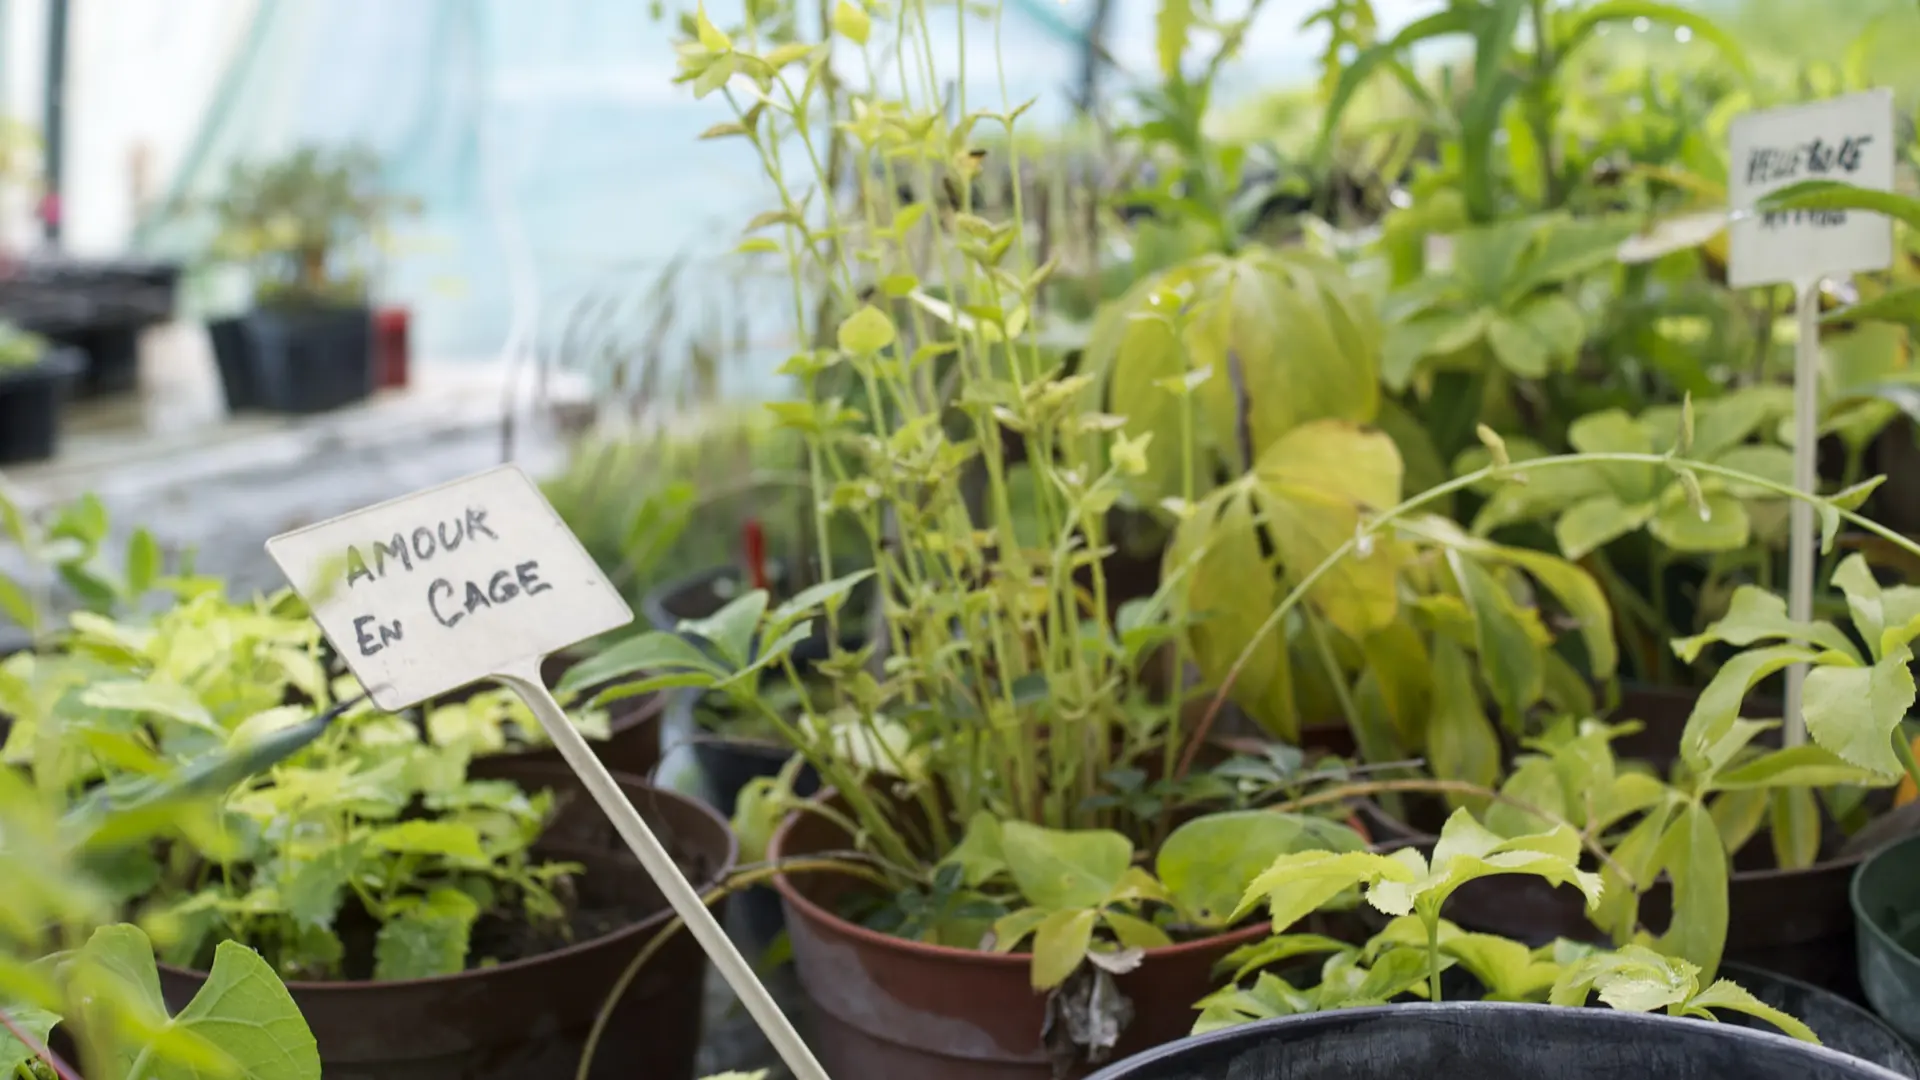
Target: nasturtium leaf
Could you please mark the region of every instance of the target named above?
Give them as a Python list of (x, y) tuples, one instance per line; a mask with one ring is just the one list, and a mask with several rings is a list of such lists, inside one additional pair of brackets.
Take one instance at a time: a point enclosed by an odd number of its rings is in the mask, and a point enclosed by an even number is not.
[(1098, 912), (1092, 909), (1055, 910), (1044, 918), (1034, 930), (1033, 959), (1031, 970), (1031, 983), (1036, 990), (1049, 990), (1065, 981), (1086, 956)]
[(1672, 883), (1672, 921), (1659, 943), (1662, 952), (1684, 958), (1709, 974), (1718, 969), (1728, 925), (1729, 861), (1716, 824), (1704, 804), (1693, 801), (1680, 810), (1662, 838), (1656, 859)]
[(1107, 830), (1056, 830), (1009, 820), (1000, 826), (1002, 855), (1023, 897), (1033, 904), (1049, 911), (1100, 907), (1119, 886), (1133, 857), (1133, 844), (1123, 835)]
[[(234, 941), (219, 944), (206, 982), (173, 1021), (175, 1027), (196, 1035), (223, 1053), (244, 1080), (320, 1080), (321, 1062), (314, 1036), (286, 988), (259, 954)], [(160, 1059), (146, 1075), (162, 1080), (198, 1080), (206, 1074), (205, 1070)]]
[(1282, 855), (1305, 850), (1362, 851), (1367, 843), (1349, 827), (1321, 818), (1256, 810), (1209, 814), (1192, 820), (1174, 830), (1163, 844), (1156, 859), (1156, 873), (1185, 918), (1202, 927), (1224, 927), (1232, 920), (1249, 883)]
[(1735, 590), (1726, 614), (1706, 627), (1700, 635), (1673, 640), (1674, 653), (1684, 662), (1693, 663), (1706, 645), (1718, 642), (1744, 647), (1763, 641), (1779, 640), (1836, 651), (1858, 660), (1858, 654), (1850, 639), (1836, 627), (1823, 621), (1798, 622), (1789, 618), (1785, 601), (1775, 593), (1750, 585), (1744, 585)]

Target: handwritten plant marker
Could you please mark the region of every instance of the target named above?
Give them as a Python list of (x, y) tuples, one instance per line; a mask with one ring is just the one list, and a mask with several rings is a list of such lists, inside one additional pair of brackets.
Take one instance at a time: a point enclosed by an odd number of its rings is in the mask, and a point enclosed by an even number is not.
[[(1753, 211), (1758, 200), (1776, 189), (1809, 179), (1830, 179), (1879, 190), (1892, 190), (1896, 155), (1892, 91), (1879, 89), (1827, 100), (1743, 115), (1731, 124), (1728, 188), (1733, 220), (1730, 227), (1728, 282), (1735, 288), (1788, 283), (1795, 289), (1796, 323), (1794, 485), (1802, 491), (1814, 492), (1816, 482), (1819, 293), (1823, 278), (1889, 268), (1892, 260), (1892, 225), (1883, 215), (1842, 210)], [(1795, 499), (1790, 510), (1789, 616), (1798, 622), (1811, 619), (1814, 564), (1813, 506)], [(1801, 706), (1805, 664), (1788, 668), (1784, 739), (1790, 747), (1806, 738)]]
[(698, 895), (544, 685), (539, 668), (546, 655), (632, 622), (631, 609), (525, 473), (509, 464), (269, 539), (266, 550), (309, 606), (323, 633), (380, 709), (396, 711), (484, 679), (496, 679), (516, 692), (539, 720), (558, 752), (596, 800), (799, 1080), (828, 1080), (822, 1068)]

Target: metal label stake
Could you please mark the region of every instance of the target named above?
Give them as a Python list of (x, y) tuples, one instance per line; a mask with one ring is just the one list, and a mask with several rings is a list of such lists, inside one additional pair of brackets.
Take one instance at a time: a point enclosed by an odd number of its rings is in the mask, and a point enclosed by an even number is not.
[(829, 1080), (823, 1069), (660, 842), (544, 685), (539, 669), (545, 656), (633, 621), (630, 608), (525, 473), (510, 464), (269, 539), (266, 549), (310, 607), (318, 625), (377, 706), (392, 713), (489, 677), (502, 681), (528, 705), (562, 757), (599, 805), (798, 1080)]

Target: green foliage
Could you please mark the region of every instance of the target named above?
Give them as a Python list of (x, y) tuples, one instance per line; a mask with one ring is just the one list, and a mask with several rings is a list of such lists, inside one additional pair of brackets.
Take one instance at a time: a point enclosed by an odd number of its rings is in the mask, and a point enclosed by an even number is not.
[(37, 335), (25, 331), (8, 321), (0, 320), (0, 372), (32, 366), (41, 360), (46, 350), (46, 342)]
[(211, 247), (213, 258), (245, 263), (254, 275), (257, 298), (262, 303), (294, 307), (364, 302), (367, 267), (385, 225), (395, 216), (419, 212), (416, 202), (383, 192), (379, 160), (362, 148), (327, 149), (303, 146), (282, 159), (258, 163), (238, 162), (231, 168), (223, 195), (213, 207), (219, 229)]

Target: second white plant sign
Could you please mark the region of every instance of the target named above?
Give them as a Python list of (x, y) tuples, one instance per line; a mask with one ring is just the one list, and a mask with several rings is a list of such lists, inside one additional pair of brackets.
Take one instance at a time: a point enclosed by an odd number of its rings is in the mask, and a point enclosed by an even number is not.
[(1842, 210), (1802, 210), (1753, 213), (1757, 202), (1768, 193), (1807, 180), (1826, 179), (1879, 190), (1893, 189), (1896, 152), (1892, 91), (1882, 89), (1800, 105), (1748, 113), (1733, 121), (1729, 134), (1728, 195), (1734, 217), (1729, 238), (1729, 283), (1736, 288), (1776, 284), (1802, 284), (1823, 278), (1888, 268), (1892, 258), (1892, 224), (1883, 215)]

